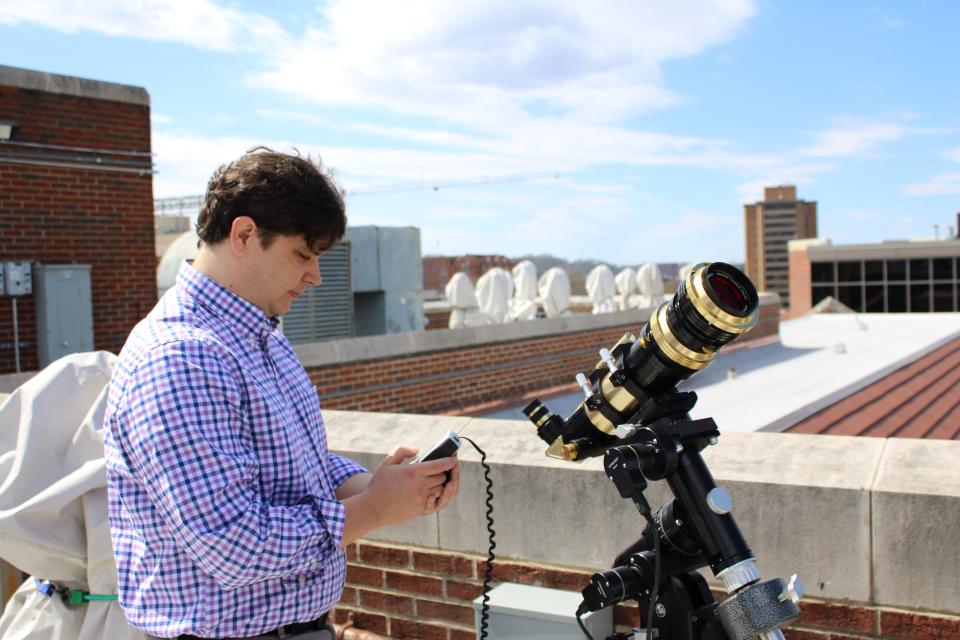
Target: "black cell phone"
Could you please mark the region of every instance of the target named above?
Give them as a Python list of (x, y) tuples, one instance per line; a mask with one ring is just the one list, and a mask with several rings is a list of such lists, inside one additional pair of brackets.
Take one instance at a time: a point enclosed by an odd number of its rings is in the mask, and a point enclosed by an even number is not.
[[(460, 447), (461, 442), (456, 433), (452, 431), (448, 431), (446, 435), (431, 448), (423, 452), (411, 461), (411, 463), (419, 463), (448, 457), (455, 456)], [(447, 481), (450, 479), (450, 471), (444, 471)]]

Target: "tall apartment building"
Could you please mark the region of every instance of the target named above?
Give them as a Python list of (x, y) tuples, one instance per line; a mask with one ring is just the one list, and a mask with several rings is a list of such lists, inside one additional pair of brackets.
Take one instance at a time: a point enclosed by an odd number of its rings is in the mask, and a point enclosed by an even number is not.
[(784, 308), (790, 306), (788, 255), (787, 244), (790, 240), (817, 237), (817, 203), (798, 200), (795, 185), (764, 188), (764, 201), (744, 205), (745, 231), (745, 271), (759, 290), (779, 293)]

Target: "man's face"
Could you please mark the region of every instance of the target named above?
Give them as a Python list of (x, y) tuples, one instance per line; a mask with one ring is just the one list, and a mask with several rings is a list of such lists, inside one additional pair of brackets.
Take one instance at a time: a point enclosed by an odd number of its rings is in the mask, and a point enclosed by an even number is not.
[(251, 245), (247, 263), (247, 271), (249, 280), (251, 301), (271, 316), (281, 315), (287, 312), (295, 299), (304, 292), (308, 286), (318, 286), (321, 282), (318, 260), (319, 254), (313, 253), (307, 245), (302, 236), (277, 235), (266, 249), (261, 246), (259, 236)]

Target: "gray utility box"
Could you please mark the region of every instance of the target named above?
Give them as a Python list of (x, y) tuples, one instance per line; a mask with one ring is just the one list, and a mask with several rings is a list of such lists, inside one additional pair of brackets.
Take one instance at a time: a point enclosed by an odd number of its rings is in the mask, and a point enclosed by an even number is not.
[(42, 368), (61, 357), (73, 353), (92, 351), (94, 347), (91, 281), (91, 266), (78, 264), (50, 265), (36, 263), (33, 267), (33, 285), (37, 316), (37, 343), (39, 364)]
[(355, 336), (377, 335), (422, 330), (426, 324), (423, 309), (423, 272), (419, 229), (415, 227), (348, 226), (346, 237), (352, 244), (351, 274), (355, 313)]
[[(529, 640), (540, 639), (583, 640), (585, 636), (577, 624), (575, 613), (582, 600), (579, 593), (511, 583), (503, 583), (491, 590), (489, 596), (489, 621), (487, 638), (494, 640)], [(613, 633), (612, 607), (597, 612), (586, 614), (582, 619), (591, 636), (596, 640), (602, 640)], [(473, 600), (478, 638), (480, 630), (482, 596)]]

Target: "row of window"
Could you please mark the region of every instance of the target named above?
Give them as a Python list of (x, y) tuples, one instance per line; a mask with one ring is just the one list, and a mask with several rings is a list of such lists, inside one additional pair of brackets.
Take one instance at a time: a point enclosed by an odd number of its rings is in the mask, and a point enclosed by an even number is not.
[(895, 284), (891, 283), (883, 284), (824, 285), (812, 287), (812, 304), (816, 304), (828, 296), (832, 296), (839, 301), (857, 312), (879, 313), (916, 312), (949, 312), (958, 311), (958, 297), (960, 297), (960, 283), (931, 283)]
[(811, 264), (812, 283), (826, 283), (889, 282), (900, 281), (909, 283), (919, 281), (956, 281), (960, 268), (960, 258), (941, 258), (898, 259), (855, 261), (815, 262)]

